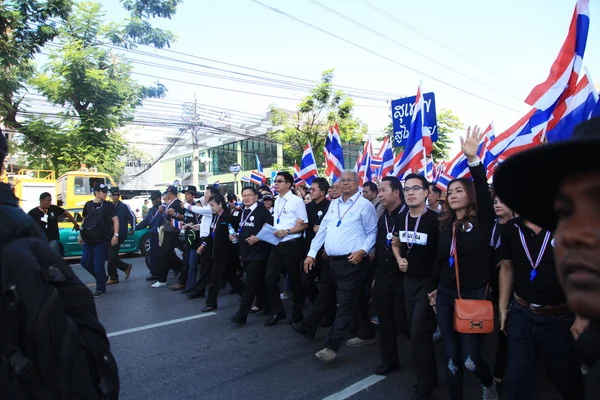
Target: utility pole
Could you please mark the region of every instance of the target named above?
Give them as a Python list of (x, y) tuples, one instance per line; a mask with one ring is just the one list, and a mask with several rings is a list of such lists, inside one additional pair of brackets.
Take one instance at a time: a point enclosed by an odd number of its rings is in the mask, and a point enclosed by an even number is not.
[(198, 134), (203, 123), (199, 114), (198, 104), (196, 96), (194, 95), (193, 101), (184, 103), (183, 107), (184, 111), (183, 120), (189, 125), (184, 129), (190, 131), (192, 135), (192, 184), (198, 188), (199, 184), (199, 164), (200, 160), (199, 153), (199, 145)]

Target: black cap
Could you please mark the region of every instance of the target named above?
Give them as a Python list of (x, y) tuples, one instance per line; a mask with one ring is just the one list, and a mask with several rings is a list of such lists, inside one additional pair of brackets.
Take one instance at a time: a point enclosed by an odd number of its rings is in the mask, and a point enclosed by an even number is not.
[(118, 193), (120, 193), (120, 190), (118, 186), (114, 186), (116, 187), (112, 187), (110, 191), (111, 194)]
[(108, 193), (109, 190), (107, 185), (103, 183), (99, 183), (94, 186), (94, 192), (101, 192)]
[(197, 196), (197, 191), (196, 187), (192, 185), (188, 185), (187, 187), (186, 185), (182, 191), (183, 193), (187, 193), (188, 192), (195, 196), (196, 194)]
[(233, 201), (237, 201), (237, 196), (235, 194), (231, 193), (227, 195), (227, 201), (229, 202)]
[(175, 195), (179, 194), (178, 193), (178, 188), (172, 185), (168, 187), (163, 194), (171, 193)]
[(150, 193), (150, 200), (153, 200), (157, 198), (162, 198), (162, 195), (160, 191), (158, 190), (152, 190)]
[(494, 175), (493, 187), (500, 199), (516, 213), (539, 226), (552, 231), (556, 228), (557, 218), (553, 206), (561, 185), (564, 180), (573, 175), (600, 169), (600, 165), (592, 161), (597, 158), (600, 151), (600, 118), (594, 118), (577, 126), (569, 139), (546, 145), (541, 145), (529, 150), (513, 155), (500, 165)]

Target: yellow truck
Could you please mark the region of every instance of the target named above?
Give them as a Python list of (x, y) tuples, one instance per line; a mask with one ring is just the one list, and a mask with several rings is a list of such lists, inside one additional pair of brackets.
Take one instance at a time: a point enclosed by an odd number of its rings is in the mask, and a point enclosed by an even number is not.
[(11, 185), (17, 198), (20, 199), (21, 208), (26, 212), (34, 208), (39, 205), (39, 198), (42, 193), (47, 192), (51, 194), (56, 198), (56, 181), (54, 171), (44, 170), (34, 170), (22, 169), (16, 174), (8, 174), (8, 181)]

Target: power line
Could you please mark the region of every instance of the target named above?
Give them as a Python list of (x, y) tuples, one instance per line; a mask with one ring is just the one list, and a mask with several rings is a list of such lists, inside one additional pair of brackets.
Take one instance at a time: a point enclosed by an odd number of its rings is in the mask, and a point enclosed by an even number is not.
[(395, 60), (349, 40), (312, 24), (264, 3), (258, 0), (249, 0), (259, 5), (302, 24), (310, 27), (335, 38), (353, 46), (377, 56), (409, 70), (422, 75), (449, 87), (466, 94), (484, 101), (512, 111), (520, 113), (521, 111), (518, 110), (478, 95), (425, 73), (414, 68), (408, 66)]
[(389, 41), (426, 59), (451, 71), (488, 88), (515, 99), (521, 101), (521, 99), (517, 97), (496, 88), (486, 83), (453, 68), (427, 55), (412, 48), (378, 31), (331, 8), (315, 0), (307, 0), (311, 3), (316, 5), (321, 8), (350, 22), (376, 35)]
[(454, 49), (448, 45), (442, 42), (404, 21), (392, 14), (373, 4), (366, 0), (356, 0), (360, 3), (369, 7), (380, 14), (405, 27), (413, 31), (422, 36), (426, 39), (440, 46), (448, 51), (465, 60), (502, 79), (522, 89), (528, 89), (520, 84), (492, 70), (488, 67), (469, 57)]

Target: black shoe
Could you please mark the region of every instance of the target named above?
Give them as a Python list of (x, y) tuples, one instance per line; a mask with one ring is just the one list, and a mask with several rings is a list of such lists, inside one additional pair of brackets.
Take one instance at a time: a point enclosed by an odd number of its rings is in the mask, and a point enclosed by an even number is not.
[(305, 326), (301, 323), (292, 323), (291, 326), (294, 331), (302, 335), (308, 339), (314, 339), (315, 335), (308, 331)]
[(230, 318), (231, 321), (240, 325), (246, 324), (247, 320), (248, 319), (236, 316), (234, 316)]
[(201, 312), (209, 312), (217, 310), (217, 305), (209, 306), (207, 305), (201, 309)]
[(290, 325), (294, 323), (299, 323), (303, 320), (303, 316), (301, 315), (292, 315), (292, 317), (285, 322), (287, 323), (285, 324)]
[(149, 276), (144, 280), (149, 281), (159, 281), (158, 276), (150, 275), (152, 276)]
[(377, 368), (375, 373), (378, 375), (387, 375), (392, 372), (398, 370), (399, 370), (399, 364), (400, 363), (397, 362), (393, 363), (385, 363), (381, 365)]
[(201, 298), (205, 297), (205, 292), (195, 291), (193, 290), (187, 295), (188, 299), (192, 299)]
[(100, 297), (105, 295), (106, 293), (106, 291), (103, 291), (97, 290), (93, 293), (93, 297)]
[(334, 320), (332, 319), (326, 318), (328, 319), (322, 319), (319, 325), (319, 328), (327, 328), (331, 327), (334, 323)]
[(286, 316), (285, 312), (282, 312), (278, 314), (275, 314), (263, 324), (266, 326), (272, 326), (276, 324), (280, 321), (285, 319), (287, 317)]
[(191, 289), (187, 289), (187, 288), (181, 291), (182, 294), (188, 294), (192, 293), (192, 290)]

